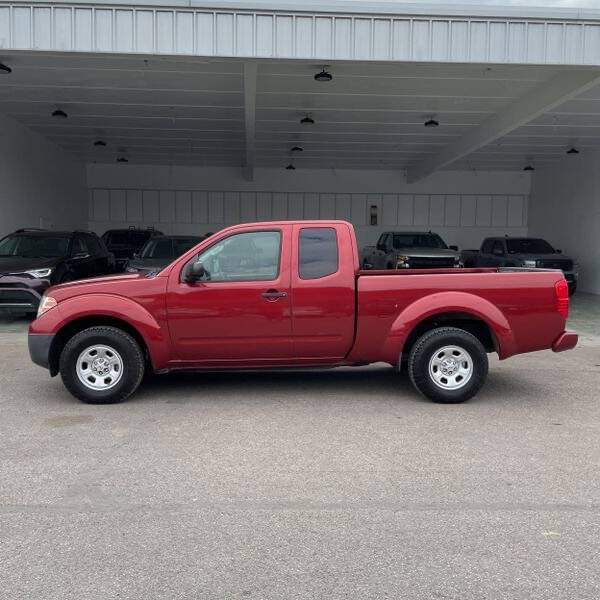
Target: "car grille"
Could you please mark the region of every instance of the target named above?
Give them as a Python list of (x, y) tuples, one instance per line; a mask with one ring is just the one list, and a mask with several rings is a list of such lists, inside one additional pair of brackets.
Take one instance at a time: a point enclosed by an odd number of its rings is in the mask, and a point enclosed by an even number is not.
[(573, 269), (573, 261), (565, 259), (564, 260), (556, 259), (548, 259), (546, 260), (538, 260), (537, 263), (538, 267), (542, 268), (555, 269), (559, 269), (565, 271), (569, 271)]
[(454, 267), (455, 263), (454, 257), (409, 257), (408, 261), (410, 268), (445, 268)]
[(0, 308), (5, 307), (12, 307), (16, 308), (20, 306), (27, 309), (27, 307), (36, 308), (39, 302), (39, 299), (35, 293), (20, 289), (0, 288)]

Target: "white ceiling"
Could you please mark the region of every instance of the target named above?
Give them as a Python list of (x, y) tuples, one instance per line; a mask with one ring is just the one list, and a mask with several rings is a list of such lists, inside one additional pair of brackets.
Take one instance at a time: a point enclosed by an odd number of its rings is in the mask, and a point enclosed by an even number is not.
[[(256, 167), (283, 167), (292, 161), (297, 167), (405, 169), (440, 150), (557, 73), (550, 67), (355, 63), (340, 63), (329, 66), (334, 81), (320, 84), (312, 78), (321, 65), (289, 61), (263, 61), (258, 65), (256, 111)], [(11, 75), (0, 75), (0, 110), (89, 162), (114, 162), (118, 156), (126, 156), (131, 163), (243, 166), (245, 156), (243, 63), (229, 60), (96, 56), (19, 54), (2, 58), (14, 69)], [(600, 145), (600, 88), (595, 88), (447, 167), (452, 169), (521, 170), (528, 162), (539, 166), (558, 161), (573, 144), (583, 153)], [(424, 128), (423, 122), (432, 117), (441, 122), (438, 128)], [(57, 107), (68, 113), (67, 120), (50, 116)], [(308, 113), (315, 121), (315, 125), (300, 125), (300, 119)], [(106, 140), (106, 148), (93, 147), (94, 140)], [(293, 145), (304, 147), (304, 151), (290, 156)]]

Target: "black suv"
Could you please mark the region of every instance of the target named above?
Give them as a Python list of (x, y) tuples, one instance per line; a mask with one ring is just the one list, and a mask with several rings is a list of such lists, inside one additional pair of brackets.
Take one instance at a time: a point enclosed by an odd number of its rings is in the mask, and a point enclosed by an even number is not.
[(118, 271), (123, 271), (129, 261), (148, 241), (154, 237), (163, 235), (162, 232), (152, 229), (154, 228), (142, 229), (131, 227), (127, 229), (114, 229), (106, 231), (101, 237), (110, 252), (114, 254)]
[(19, 313), (36, 313), (42, 295), (49, 286), (69, 281), (111, 273), (115, 271), (114, 257), (95, 233), (82, 231), (62, 232), (31, 229), (20, 229), (0, 240), (0, 311)]

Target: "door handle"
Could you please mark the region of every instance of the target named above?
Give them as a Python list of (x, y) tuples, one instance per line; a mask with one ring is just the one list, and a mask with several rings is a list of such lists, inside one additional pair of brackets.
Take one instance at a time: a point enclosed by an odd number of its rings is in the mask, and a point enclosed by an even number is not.
[(275, 300), (279, 298), (283, 298), (287, 296), (287, 292), (283, 291), (279, 291), (272, 289), (271, 289), (262, 293), (262, 297), (267, 299), (270, 300)]

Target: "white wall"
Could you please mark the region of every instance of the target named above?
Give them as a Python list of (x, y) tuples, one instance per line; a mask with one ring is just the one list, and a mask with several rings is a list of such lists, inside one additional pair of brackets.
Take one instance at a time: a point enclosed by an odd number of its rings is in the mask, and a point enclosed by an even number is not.
[[(88, 170), (90, 228), (101, 234), (106, 229), (131, 225), (152, 226), (166, 233), (203, 233), (217, 230), (234, 223), (276, 219), (337, 218), (351, 220), (356, 227), (360, 245), (373, 244), (381, 232), (388, 229), (436, 230), (448, 243), (466, 247), (478, 247), (483, 236), (505, 234), (526, 235), (530, 176), (522, 173), (442, 172), (409, 186), (400, 172), (380, 171), (356, 171), (257, 169), (253, 183), (244, 180), (239, 169), (90, 164)], [(378, 226), (368, 226), (370, 205), (378, 206)]]
[(85, 165), (49, 141), (11, 119), (0, 114), (0, 237), (21, 227), (40, 227), (52, 229), (66, 229), (83, 228), (87, 226), (87, 200)]
[(532, 183), (529, 223), (530, 234), (546, 238), (550, 243), (578, 261), (581, 267), (579, 285), (579, 290), (600, 294), (600, 152), (586, 156), (578, 155), (565, 157), (563, 163), (547, 170), (536, 170)]

